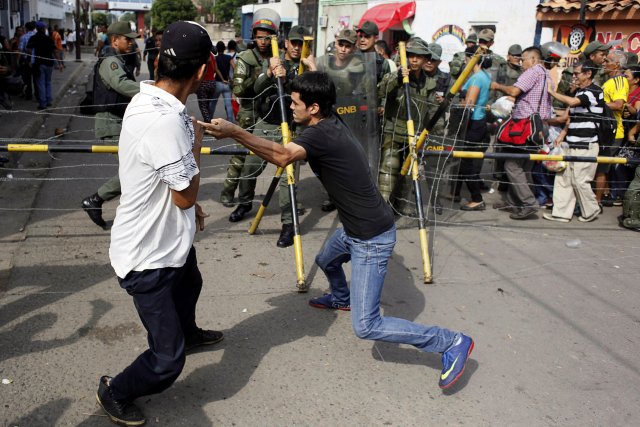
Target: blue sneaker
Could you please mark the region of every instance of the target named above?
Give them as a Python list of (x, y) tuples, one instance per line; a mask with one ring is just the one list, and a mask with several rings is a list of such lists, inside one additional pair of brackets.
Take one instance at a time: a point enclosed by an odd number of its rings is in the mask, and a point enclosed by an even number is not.
[(462, 376), (468, 359), (474, 347), (474, 343), (472, 339), (464, 334), (460, 334), (460, 336), (454, 344), (446, 351), (442, 354), (442, 362), (443, 366), (439, 382), (439, 387), (442, 389), (446, 389), (450, 387)]
[(309, 299), (309, 305), (316, 308), (329, 309), (339, 310), (346, 311), (350, 311), (350, 305), (348, 304), (332, 301), (332, 296), (329, 292), (321, 297)]

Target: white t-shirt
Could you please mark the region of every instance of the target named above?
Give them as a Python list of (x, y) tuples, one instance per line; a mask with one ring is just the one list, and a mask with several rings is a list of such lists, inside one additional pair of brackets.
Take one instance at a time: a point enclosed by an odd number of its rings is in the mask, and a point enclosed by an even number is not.
[(119, 144), (119, 173), (122, 193), (111, 233), (111, 243), (109, 251), (111, 263), (118, 277), (123, 278), (131, 271), (139, 271), (169, 267), (181, 267), (185, 262), (195, 236), (195, 208), (183, 210), (174, 204), (170, 189), (181, 191), (188, 187), (192, 178), (199, 172), (192, 150), (195, 135), (191, 119), (186, 112), (186, 107), (174, 96), (155, 86), (153, 80), (140, 83), (140, 93), (134, 96), (127, 108), (123, 120)]

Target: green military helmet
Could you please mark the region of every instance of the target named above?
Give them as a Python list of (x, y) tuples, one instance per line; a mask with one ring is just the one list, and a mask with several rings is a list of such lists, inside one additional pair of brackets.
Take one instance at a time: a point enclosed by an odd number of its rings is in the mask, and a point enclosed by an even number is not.
[(256, 11), (253, 17), (252, 31), (255, 35), (255, 30), (265, 30), (270, 32), (277, 35), (280, 24), (281, 19), (279, 14), (275, 11), (271, 9), (267, 8), (263, 8)]
[(471, 33), (466, 37), (465, 42), (466, 43), (472, 43), (477, 44), (478, 42), (478, 37), (476, 33), (474, 32), (475, 33)]
[(287, 35), (287, 40), (294, 41), (304, 41), (305, 37), (311, 36), (311, 34), (305, 27), (296, 25), (292, 27)]
[(407, 42), (406, 46), (406, 50), (407, 54), (411, 53), (412, 54), (423, 56), (430, 56), (431, 52), (429, 49), (429, 45), (422, 39), (418, 37), (413, 37)]
[(430, 43), (428, 46), (429, 54), (432, 60), (436, 61), (440, 61), (441, 59), (442, 54), (443, 50), (440, 44), (436, 43)]

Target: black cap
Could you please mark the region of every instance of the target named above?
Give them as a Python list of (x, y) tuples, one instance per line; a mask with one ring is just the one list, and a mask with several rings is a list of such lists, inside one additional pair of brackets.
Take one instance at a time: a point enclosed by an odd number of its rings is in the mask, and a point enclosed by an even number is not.
[(206, 60), (211, 52), (212, 44), (210, 37), (204, 27), (197, 23), (190, 21), (178, 21), (169, 25), (164, 31), (160, 49), (160, 54), (164, 56), (181, 60), (198, 59)]

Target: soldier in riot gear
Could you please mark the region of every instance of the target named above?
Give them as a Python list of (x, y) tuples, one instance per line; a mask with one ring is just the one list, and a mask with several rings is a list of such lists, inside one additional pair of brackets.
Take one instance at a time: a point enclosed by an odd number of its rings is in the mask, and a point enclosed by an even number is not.
[[(396, 194), (392, 194), (401, 169), (402, 163), (408, 152), (407, 142), (408, 138), (406, 124), (407, 114), (402, 87), (403, 73), (408, 73), (413, 107), (411, 114), (416, 123), (416, 130), (422, 129), (437, 109), (449, 84), (450, 76), (438, 69), (442, 47), (435, 43), (429, 44), (417, 37), (409, 40), (406, 49), (408, 57), (408, 70), (401, 70), (387, 75), (380, 84), (378, 97), (381, 101), (380, 109), (385, 121), (379, 167), (378, 186), (384, 200), (393, 202), (400, 213), (412, 215), (414, 207), (405, 201), (410, 199), (411, 186), (403, 182)], [(437, 158), (435, 162), (427, 161), (427, 177), (431, 202), (436, 205), (436, 212), (441, 213), (441, 206), (436, 196), (436, 179), (440, 172), (436, 169)], [(427, 148), (435, 150), (442, 149), (445, 121), (442, 117), (430, 132)]]
[(357, 45), (358, 47), (358, 53), (361, 55), (367, 53), (371, 53), (375, 54), (376, 70), (376, 82), (379, 83), (385, 75), (391, 71), (389, 63), (375, 50), (375, 43), (379, 34), (378, 26), (373, 21), (366, 21), (357, 29), (358, 41)]
[[(117, 143), (122, 125), (122, 120), (127, 106), (132, 97), (139, 92), (139, 87), (132, 70), (126, 67), (123, 56), (129, 52), (135, 40), (139, 35), (131, 30), (128, 22), (115, 22), (108, 27), (107, 33), (111, 43), (104, 48), (104, 55), (99, 59), (94, 68), (93, 86), (94, 102), (97, 111), (95, 117), (95, 136), (103, 140)], [(87, 213), (93, 222), (104, 229), (107, 225), (102, 216), (102, 203), (121, 195), (119, 175), (117, 174), (100, 187), (96, 193), (82, 200), (82, 207)]]
[[(255, 42), (254, 48), (242, 51), (237, 57), (232, 90), (234, 95), (238, 98), (240, 105), (237, 117), (238, 124), (244, 129), (250, 129), (255, 123), (257, 119), (256, 105), (254, 84), (271, 56), (271, 46), (270, 37), (277, 35), (281, 17), (274, 11), (265, 7), (255, 12), (252, 28), (252, 35)], [(223, 184), (223, 189), (220, 196), (220, 202), (228, 207), (232, 206), (235, 191), (239, 184), (239, 180), (245, 161), (245, 155), (236, 155), (231, 158), (227, 168), (227, 176)], [(229, 217), (229, 221), (234, 222), (240, 221), (253, 208), (250, 200), (246, 203), (240, 203)]]
[[(309, 70), (315, 71), (315, 64), (311, 58), (301, 59), (302, 48), (305, 36), (311, 36), (302, 26), (293, 26), (289, 32), (285, 41), (285, 51), (278, 57), (273, 57), (264, 63), (262, 72), (254, 82), (254, 91), (257, 95), (256, 102), (257, 121), (252, 133), (263, 138), (278, 142), (282, 142), (281, 123), (281, 116), (276, 79), (280, 77), (284, 78), (284, 90), (289, 98), (291, 81), (297, 76), (301, 60)], [(263, 172), (267, 162), (254, 155), (250, 155), (246, 157), (242, 172), (239, 187), (239, 206), (250, 205), (255, 195), (256, 179)], [(281, 211), (282, 230), (276, 245), (283, 248), (292, 246), (294, 233), (291, 200), (290, 194), (287, 188), (287, 176), (285, 171), (280, 178), (279, 197), (279, 203)], [(292, 123), (291, 111), (288, 107), (285, 112), (287, 116), (288, 123)], [(285, 99), (284, 103), (287, 108), (290, 103), (289, 99)]]
[(337, 96), (346, 95), (351, 95), (358, 91), (360, 84), (365, 77), (363, 61), (361, 58), (355, 55), (357, 36), (356, 30), (345, 29), (340, 31), (336, 37), (335, 52), (333, 55), (324, 55), (318, 58), (317, 63), (317, 70), (328, 73), (336, 88)]
[[(343, 29), (336, 36), (334, 53), (321, 56), (317, 59), (317, 70), (327, 73), (335, 85), (337, 94), (336, 111), (354, 134), (365, 150), (372, 172), (378, 168), (377, 156), (378, 147), (375, 148), (375, 161), (371, 160), (374, 153), (372, 140), (376, 140), (377, 126), (375, 113), (376, 101), (376, 79), (369, 76), (376, 75), (375, 56), (368, 53), (356, 55), (357, 32), (349, 29)], [(329, 200), (324, 200), (321, 209), (326, 212), (334, 210), (336, 206)]]
[(631, 182), (625, 194), (623, 202), (623, 215), (619, 217), (620, 223), (624, 227), (636, 231), (640, 231), (640, 166), (636, 166), (634, 179)]

